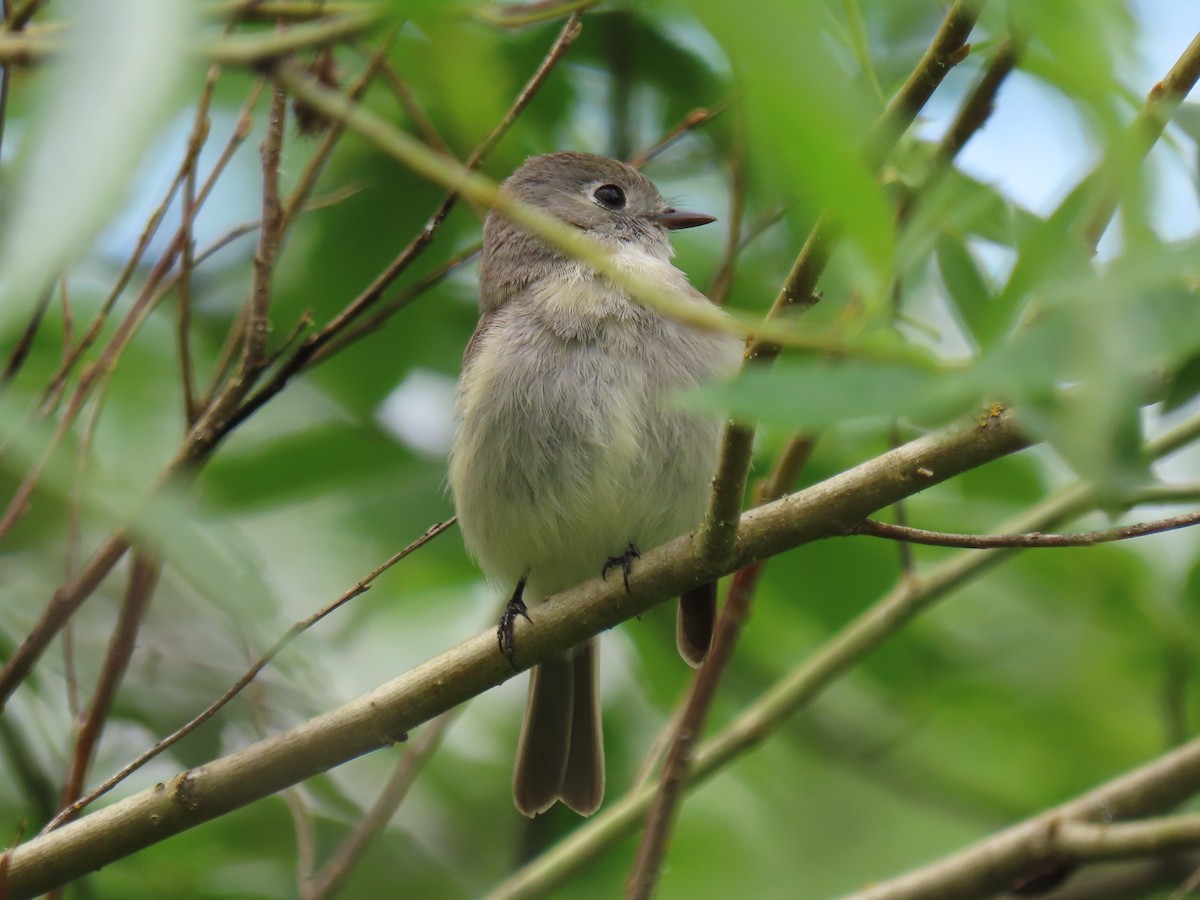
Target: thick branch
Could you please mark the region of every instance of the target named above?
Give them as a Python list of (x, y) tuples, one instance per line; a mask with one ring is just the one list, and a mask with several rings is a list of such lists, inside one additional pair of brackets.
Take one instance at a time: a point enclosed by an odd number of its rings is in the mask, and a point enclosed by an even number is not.
[[(515, 675), (507, 659), (497, 652), (494, 632), (489, 630), (374, 690), (308, 722), (192, 770), (14, 849), (9, 860), (9, 897), (37, 895), (167, 837), (259, 799), (404, 736), (411, 729)], [(516, 659), (522, 668), (534, 665), (681, 592), (757, 560), (821, 538), (838, 535), (870, 513), (933, 484), (1025, 447), (1026, 443), (1009, 416), (999, 416), (921, 438), (812, 487), (744, 514), (734, 555), (725, 567), (716, 567), (696, 554), (689, 537), (682, 537), (643, 555), (629, 595), (620, 583), (596, 579), (558, 595), (533, 613), (537, 625), (518, 622)]]
[[(959, 900), (988, 897), (1003, 890), (1040, 860), (1071, 861), (1067, 850), (1091, 859), (1145, 852), (1146, 828), (1134, 824), (1103, 826), (1085, 823), (1090, 819), (1114, 820), (1142, 816), (1176, 805), (1181, 798), (1200, 790), (1200, 739), (1195, 740), (1078, 798), (1021, 823), (944, 860), (894, 880), (852, 895), (853, 900), (925, 900), (944, 897)], [(1159, 835), (1173, 846), (1195, 846), (1195, 820), (1184, 816), (1178, 829), (1159, 826)], [(1062, 844), (1054, 835), (1067, 824)], [(1191, 841), (1180, 836), (1190, 830)], [(1071, 820), (1081, 820), (1078, 828)]]

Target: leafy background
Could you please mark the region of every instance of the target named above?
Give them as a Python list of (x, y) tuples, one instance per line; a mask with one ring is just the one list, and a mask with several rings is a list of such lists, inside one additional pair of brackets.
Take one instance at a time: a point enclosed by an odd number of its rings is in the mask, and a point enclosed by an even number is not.
[[(1145, 94), (1200, 28), (1200, 16), (1176, 3), (991, 2), (962, 62), (877, 176), (859, 152), (873, 121), (925, 49), (945, 10), (928, 0), (737, 4), (695, 2), (603, 3), (585, 12), (581, 37), (482, 168), (500, 180), (528, 155), (571, 147), (625, 157), (654, 143), (697, 108), (736, 104), (685, 135), (645, 168), (669, 197), (720, 215), (721, 224), (676, 236), (677, 264), (707, 289), (724, 257), (731, 196), (744, 200), (744, 237), (728, 306), (758, 317), (768, 308), (821, 209), (832, 209), (845, 234), (803, 326), (816, 349), (689, 402), (719, 404), (761, 422), (752, 478), (768, 472), (791, 433), (820, 433), (799, 486), (819, 481), (995, 398), (1013, 402), (1042, 445), (921, 494), (906, 505), (911, 523), (954, 532), (995, 532), (1062, 486), (1084, 478), (1103, 503), (1071, 529), (1104, 527), (1146, 480), (1195, 477), (1195, 451), (1152, 466), (1140, 443), (1198, 415), (1196, 147), (1187, 106), (1142, 166), (1128, 126)], [(1200, 580), (1194, 536), (1186, 532), (1099, 548), (1022, 552), (962, 585), (748, 754), (687, 798), (659, 896), (830, 897), (937, 857), (1133, 767), (1195, 733)], [(443, 482), (454, 378), (474, 320), (475, 268), (468, 264), (289, 387), (230, 436), (188, 489), (173, 493), (152, 526), (168, 561), (88, 780), (105, 776), (210, 703), (291, 623), (329, 601), (451, 510)], [(179, 47), (220, 35), (213, 4), (48, 4), (30, 27), (67, 17), (86, 38), (60, 64), (12, 69), (3, 159), (0, 349), (9, 360), (45, 282), (55, 291), (28, 355), (0, 395), (0, 497), (11, 498), (64, 412), (34, 413), (68, 336), (60, 293), (66, 286), (74, 340), (98, 310), (180, 162), (207, 67)], [(102, 391), (56, 452), (20, 520), (0, 545), (0, 638), (6, 651), (20, 642), (66, 573), (129, 516), (181, 442), (184, 421), (172, 294), (139, 327)], [(244, 696), (116, 792), (130, 792), (335, 706), (489, 625), (498, 604), (451, 530), (381, 577), (373, 589), (291, 645)], [(469, 703), (388, 827), (351, 869), (343, 896), (480, 897), (525, 859), (580, 825), (560, 808), (530, 823), (511, 807), (510, 770), (525, 689), (520, 679)], [(111, 865), (67, 891), (79, 897), (293, 897), (307, 845), (321, 862), (356, 825), (406, 748), (400, 744)], [(316, 192), (331, 201), (300, 216), (284, 245), (271, 299), (272, 347), (308, 312), (321, 325), (365, 287), (424, 224), (443, 192), (349, 132), (322, 173)], [(383, 24), (400, 28), (388, 57), (455, 156), (464, 159), (500, 118), (544, 55), (560, 22), (498, 28), (495, 7), (396, 2), (383, 7)], [(771, 561), (709, 727), (717, 730), (907, 574), (898, 546), (858, 536), (810, 545)], [(52, 812), (72, 748), (71, 691), (90, 691), (124, 592), (122, 565), (73, 619), (70, 651), (55, 643), (0, 719), (0, 835), (36, 832)], [(603, 670), (610, 799), (624, 793), (688, 683), (665, 608), (604, 636)], [(191, 346), (200, 383), (208, 381), (252, 277), (254, 236), (245, 236), (194, 272)], [(966, 92), (1009, 34), (1022, 48), (992, 119), (951, 172), (931, 184), (934, 146)], [(257, 214), (266, 92), (249, 135), (195, 223), (200, 249)], [(1078, 239), (1087, 201), (1068, 192), (1099, 158), (1112, 161), (1122, 212), (1093, 262)], [(257, 76), (247, 67), (222, 66), (200, 172), (212, 166)], [(561, 896), (609, 898), (621, 890), (637, 843), (628, 838), (570, 880)], [(479, 215), (460, 203), (401, 288), (479, 240)], [(315, 145), (288, 118), (281, 169), (285, 189), (296, 181)], [(417, 128), (382, 78), (366, 93), (366, 106), (409, 131)], [(104, 347), (165, 243), (160, 235), (99, 335)], [(335, 51), (339, 75), (354, 78), (383, 28)], [(917, 573), (969, 550), (911, 549)], [(899, 226), (895, 209), (919, 195)]]

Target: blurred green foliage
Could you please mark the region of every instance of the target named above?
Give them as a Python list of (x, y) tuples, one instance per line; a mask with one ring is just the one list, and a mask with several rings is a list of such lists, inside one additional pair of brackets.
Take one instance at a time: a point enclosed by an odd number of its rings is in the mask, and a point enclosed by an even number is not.
[[(811, 430), (821, 435), (801, 483), (816, 483), (923, 431), (1006, 401), (1043, 447), (941, 485), (905, 504), (912, 524), (955, 532), (993, 532), (1062, 485), (1083, 478), (1113, 515), (1148, 481), (1195, 478), (1195, 452), (1159, 466), (1142, 451), (1146, 439), (1198, 414), (1197, 235), (1163, 237), (1157, 164), (1138, 161), (1127, 128), (1150, 82), (1131, 74), (1137, 47), (1170, 3), (992, 2), (966, 57), (925, 115), (876, 174), (859, 154), (867, 130), (924, 51), (943, 13), (931, 0), (840, 0), (752, 5), (682, 0), (649, 4), (602, 3), (585, 13), (582, 36), (482, 168), (499, 180), (531, 154), (571, 148), (622, 155), (651, 146), (692, 112), (736, 96), (736, 105), (675, 143), (646, 167), (666, 195), (719, 214), (722, 225), (677, 236), (678, 264), (707, 289), (723, 259), (733, 185), (744, 191), (743, 244), (729, 305), (765, 313), (819, 212), (829, 210), (844, 234), (802, 328), (824, 343), (687, 402), (716, 404), (761, 423), (753, 476), (767, 472), (788, 434)], [(955, 849), (1104, 780), (1195, 734), (1200, 581), (1194, 536), (1185, 533), (1099, 548), (1021, 553), (954, 590), (952, 599), (907, 627), (759, 748), (697, 791), (683, 807), (661, 897), (821, 898), (844, 892)], [(190, 487), (167, 491), (148, 511), (139, 502), (178, 447), (184, 431), (173, 292), (149, 316), (49, 463), (19, 523), (0, 543), (0, 647), (17, 646), (62, 580), (131, 515), (162, 544), (167, 567), (88, 781), (103, 777), (213, 701), (289, 624), (337, 596), (451, 510), (444, 486), (444, 436), (459, 359), (475, 322), (473, 265), (465, 267), (286, 388), (224, 442)], [(36, 416), (41, 391), (102, 304), (138, 232), (115, 228), (123, 204), (153, 207), (181, 158), (205, 71), (197, 61), (134, 57), (163, 70), (159, 88), (92, 127), (114, 131), (101, 173), (142, 172), (126, 183), (93, 175), (79, 219), (35, 217), (63, 198), (3, 205), (4, 246), (45, 251), (0, 286), (0, 357), (9, 361), (46, 282), (54, 293), (24, 362), (0, 391), (0, 495), (7, 504), (65, 413)], [(134, 790), (336, 705), (488, 626), (497, 603), (451, 530), (383, 576), (372, 590), (289, 647), (244, 697), (117, 792)], [(354, 867), (342, 896), (479, 897), (529, 855), (581, 823), (560, 809), (528, 823), (511, 807), (509, 777), (524, 688), (512, 683), (469, 704), (389, 828)], [(423, 226), (443, 195), (356, 135), (346, 134), (322, 173), (316, 195), (338, 198), (303, 214), (287, 238), (273, 283), (272, 348), (308, 313), (320, 327), (360, 293)], [(462, 159), (494, 127), (547, 50), (560, 21), (505, 30), (464, 4), (390, 3), (381, 26), (399, 29), (388, 58), (453, 154)], [(710, 722), (714, 732), (904, 576), (899, 548), (864, 537), (810, 544), (769, 563), (745, 635)], [(939, 133), (1007, 35), (1022, 47), (1014, 80), (1064, 106), (1085, 134), (1070, 184), (1037, 210), (973, 167), (935, 170)], [(109, 866), (68, 897), (289, 897), (297, 894), (297, 834), (283, 798), (272, 798)], [(65, 651), (58, 641), (8, 705), (0, 735), (0, 835), (35, 832), (54, 806), (73, 741)], [(604, 672), (610, 801), (625, 791), (689, 681), (662, 609), (605, 637)], [(195, 271), (190, 342), (199, 386), (207, 386), (252, 279), (253, 238), (242, 238)], [(298, 789), (292, 813), (311, 823), (318, 863), (348, 834), (390, 773), (402, 746), (343, 767)], [(54, 88), (52, 66), (14, 71), (4, 148), (6, 194), (27, 180), (38, 141), (81, 141), (44, 123), (44, 103), (70, 103), (81, 83)], [(78, 692), (90, 693), (124, 587), (122, 565), (73, 620), (71, 660)], [(1118, 232), (1093, 259), (1078, 237), (1094, 195), (1068, 191), (1100, 157), (1113, 162), (1122, 202)], [(479, 215), (460, 203), (396, 292), (479, 240)], [(620, 892), (636, 844), (628, 839), (573, 879), (560, 896), (608, 898)], [(229, 67), (215, 84), (212, 146), (222, 146), (256, 75)], [(256, 186), (266, 97), (224, 180)], [(96, 361), (164, 245), (159, 238), (82, 362)], [(315, 146), (288, 122), (282, 169), (285, 190), (296, 182)], [(381, 78), (364, 103), (408, 131), (419, 128)], [(217, 237), (240, 223), (246, 209), (210, 202), (196, 228)], [(1165, 146), (1196, 179), (1193, 139), (1171, 128)], [(362, 71), (365, 53), (342, 45), (334, 57), (342, 80)], [(202, 32), (183, 2), (160, 34)], [(963, 551), (914, 548), (917, 574)], [(424, 386), (393, 407), (384, 402), (416, 372)], [(53, 277), (80, 233), (94, 246)], [(1183, 33), (1161, 56), (1169, 63), (1187, 44)], [(1103, 527), (1098, 512), (1067, 527)], [(1021, 99), (1002, 88), (998, 108)]]

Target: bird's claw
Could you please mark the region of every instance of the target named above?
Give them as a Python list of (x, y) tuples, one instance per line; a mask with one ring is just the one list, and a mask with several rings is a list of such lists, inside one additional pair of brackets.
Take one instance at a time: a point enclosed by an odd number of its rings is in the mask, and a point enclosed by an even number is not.
[(500, 651), (509, 662), (514, 670), (518, 670), (515, 655), (514, 628), (517, 617), (523, 617), (528, 621), (532, 621), (528, 615), (527, 608), (522, 598), (525, 582), (523, 578), (518, 584), (499, 620), (497, 635), (498, 644)]
[(602, 579), (607, 581), (607, 572), (612, 568), (619, 566), (622, 570), (623, 582), (627, 593), (631, 593), (629, 583), (629, 577), (633, 560), (640, 557), (640, 552), (632, 540), (628, 545), (628, 549), (621, 555), (608, 557), (602, 569)]

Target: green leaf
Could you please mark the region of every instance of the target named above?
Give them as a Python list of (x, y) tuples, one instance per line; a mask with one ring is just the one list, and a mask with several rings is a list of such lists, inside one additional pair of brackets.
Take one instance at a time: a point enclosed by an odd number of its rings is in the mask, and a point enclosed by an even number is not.
[(979, 347), (986, 348), (995, 342), (1009, 323), (1003, 307), (998, 303), (996, 293), (965, 242), (945, 232), (938, 241), (936, 255), (939, 273), (961, 322)]
[(860, 255), (859, 277), (864, 279), (863, 290), (872, 297), (886, 281), (895, 250), (893, 214), (883, 189), (862, 158), (863, 138), (880, 109), (868, 87), (856, 81), (844, 60), (834, 54), (823, 36), (825, 27), (820, 4), (787, 4), (772, 9), (773, 27), (763, 28), (759, 19), (732, 4), (707, 0), (696, 6), (709, 29), (736, 62), (744, 94), (750, 145), (764, 170), (769, 170), (782, 203), (798, 197), (811, 213), (828, 208), (843, 227), (846, 243)]
[(172, 110), (175, 87), (190, 57), (184, 40), (189, 36), (190, 4), (180, 0), (115, 0), (104, 3), (75, 3), (65, 52), (47, 74), (8, 186), (12, 204), (0, 235), (0, 333), (9, 317), (20, 315), (24, 299), (42, 289), (67, 263), (84, 250), (124, 198), (149, 143)]
[(769, 370), (751, 369), (732, 383), (709, 387), (689, 396), (688, 403), (727, 410), (735, 417), (783, 424), (800, 429), (821, 429), (847, 421), (868, 420), (888, 421), (900, 417), (947, 418), (966, 409), (976, 400), (974, 386), (964, 382), (954, 373), (928, 371), (909, 366), (852, 360), (831, 364), (810, 360), (784, 362)]
[(1178, 408), (1197, 396), (1200, 392), (1200, 352), (1197, 352), (1171, 373), (1164, 401), (1164, 411), (1170, 411)]

